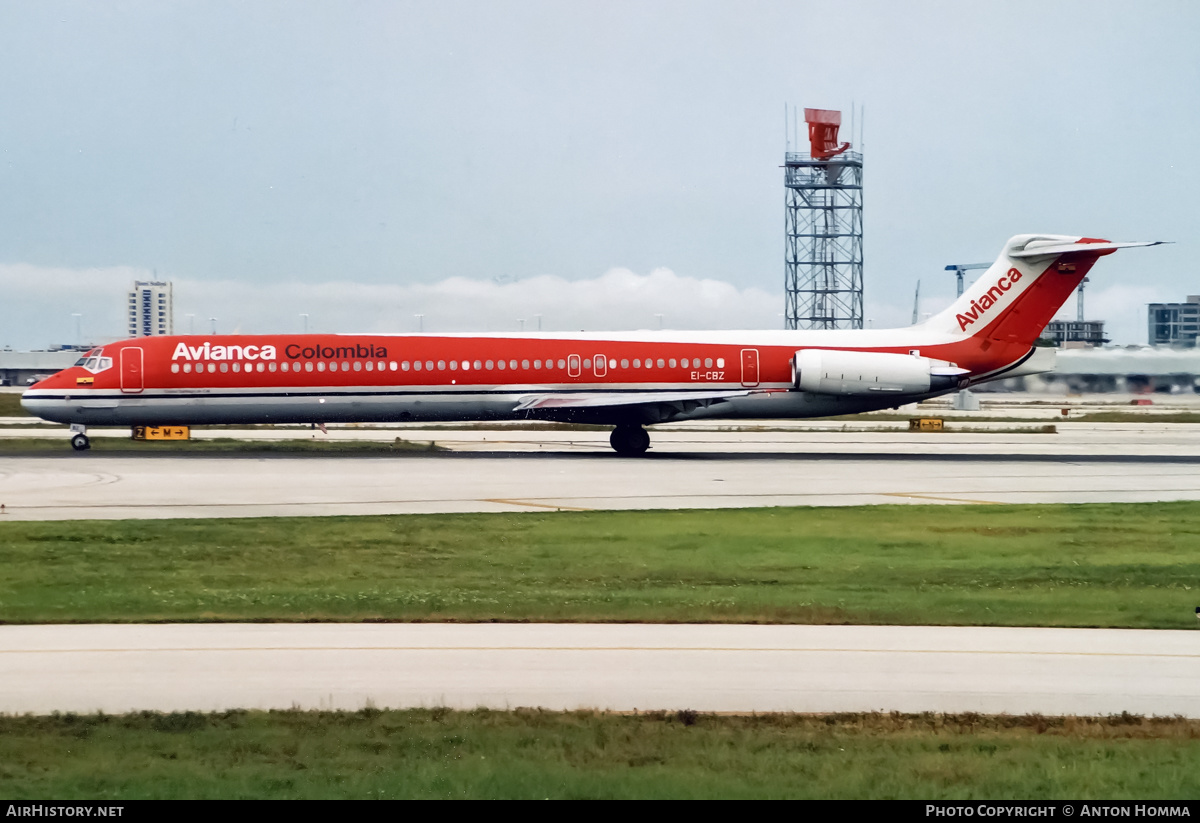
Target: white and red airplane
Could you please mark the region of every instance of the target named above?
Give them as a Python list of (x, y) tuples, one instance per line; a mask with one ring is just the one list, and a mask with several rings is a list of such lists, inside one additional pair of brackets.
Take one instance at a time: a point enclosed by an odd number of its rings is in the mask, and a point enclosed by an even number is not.
[(876, 410), (930, 398), (991, 380), (1051, 370), (1035, 353), (1034, 342), (1099, 257), (1124, 247), (1157, 245), (1052, 235), (1020, 235), (1009, 240), (996, 262), (949, 308), (921, 324), (899, 329), (864, 330), (474, 334), (160, 336), (129, 339), (92, 350), (72, 366), (36, 384), (22, 395), (22, 406), (37, 417), (71, 425), (73, 448), (89, 449), (86, 426), (505, 420), (528, 419), (613, 425), (610, 444), (621, 455), (639, 455), (650, 447), (645, 425), (684, 420), (720, 418), (809, 418)]

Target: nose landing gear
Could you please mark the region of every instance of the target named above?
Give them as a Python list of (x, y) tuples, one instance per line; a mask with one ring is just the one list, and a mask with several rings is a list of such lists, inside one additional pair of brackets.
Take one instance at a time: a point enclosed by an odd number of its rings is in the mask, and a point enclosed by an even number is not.
[(640, 456), (646, 452), (650, 444), (650, 437), (644, 429), (635, 425), (622, 425), (615, 427), (610, 436), (610, 444), (617, 454), (623, 456)]

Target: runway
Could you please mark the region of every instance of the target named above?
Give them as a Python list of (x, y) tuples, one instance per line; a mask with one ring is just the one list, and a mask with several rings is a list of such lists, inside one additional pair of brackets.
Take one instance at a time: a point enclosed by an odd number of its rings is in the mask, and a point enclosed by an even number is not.
[[(415, 441), (433, 439), (447, 451), (364, 455), (180, 455), (168, 452), (138, 456), (63, 452), (0, 458), (0, 520), (40, 520), (594, 510), (668, 509), (811, 505), (1047, 503), (1200, 500), (1200, 425), (1063, 424), (1057, 434), (1020, 433), (924, 434), (876, 431), (861, 427), (848, 431), (775, 430), (729, 432), (694, 428), (655, 431), (652, 451), (644, 458), (620, 458), (608, 451), (605, 431), (403, 430), (402, 437)], [(394, 440), (396, 431), (331, 429), (330, 438)], [(283, 430), (282, 437), (313, 437), (309, 431)]]
[(249, 708), (355, 709), (404, 707), (593, 709), (635, 711), (691, 709), (714, 712), (924, 711), (1064, 715), (1134, 714), (1200, 717), (1200, 649), (1192, 632), (1064, 629), (833, 626), (485, 624), (214, 624), (133, 626), (0, 626), (0, 711), (10, 713), (168, 711)]

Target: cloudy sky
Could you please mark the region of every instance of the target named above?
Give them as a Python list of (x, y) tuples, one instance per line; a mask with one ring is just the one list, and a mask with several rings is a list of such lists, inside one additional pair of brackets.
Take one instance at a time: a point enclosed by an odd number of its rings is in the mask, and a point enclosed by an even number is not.
[(866, 313), (876, 327), (908, 323), (918, 278), (924, 311), (936, 311), (954, 295), (945, 264), (992, 259), (1010, 234), (1036, 232), (1175, 241), (1177, 245), (1123, 253), (1098, 264), (1088, 296), (1089, 316), (1108, 320), (1116, 342), (1145, 342), (1145, 303), (1200, 293), (1195, 254), (1200, 235), (1200, 5), (1190, 0), (1147, 2), (883, 2), (439, 1), (75, 2), (0, 0), (0, 346), (33, 347), (62, 342), (120, 337), (124, 288), (153, 274), (176, 283), (176, 330), (261, 332), (311, 330), (437, 331), (533, 328), (557, 329), (778, 327), (782, 324), (784, 103), (847, 110), (864, 106)]

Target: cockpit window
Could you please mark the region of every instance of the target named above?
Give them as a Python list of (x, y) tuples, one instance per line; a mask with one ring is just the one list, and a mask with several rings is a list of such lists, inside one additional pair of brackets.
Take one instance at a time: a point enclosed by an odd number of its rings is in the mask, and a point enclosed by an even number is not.
[(80, 366), (93, 373), (98, 373), (106, 370), (112, 367), (112, 358), (102, 356), (103, 350), (95, 350), (80, 360), (75, 365)]

